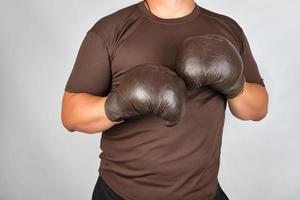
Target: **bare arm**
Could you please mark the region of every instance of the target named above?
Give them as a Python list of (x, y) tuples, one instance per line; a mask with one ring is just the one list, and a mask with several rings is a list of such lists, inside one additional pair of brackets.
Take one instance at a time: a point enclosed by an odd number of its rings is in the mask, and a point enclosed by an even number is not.
[(95, 96), (85, 93), (75, 93), (65, 92), (63, 98), (62, 105), (61, 120), (65, 128), (71, 132), (78, 131), (86, 133), (96, 133), (101, 132), (110, 128), (118, 123), (109, 120), (106, 115), (104, 109), (104, 104), (106, 100), (106, 97)]
[(261, 120), (267, 115), (268, 109), (268, 95), (266, 89), (262, 86), (258, 84), (245, 82), (244, 89), (243, 93), (242, 93), (236, 97), (228, 100), (228, 104), (231, 112), (234, 116), (242, 120), (250, 120), (257, 121)]

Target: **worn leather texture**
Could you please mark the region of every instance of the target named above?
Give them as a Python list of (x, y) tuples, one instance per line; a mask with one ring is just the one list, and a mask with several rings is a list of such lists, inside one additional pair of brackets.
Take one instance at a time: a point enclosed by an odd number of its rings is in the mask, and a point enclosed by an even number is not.
[(244, 82), (243, 63), (239, 52), (231, 42), (222, 36), (213, 34), (205, 34), (207, 35), (191, 36), (184, 40), (177, 54), (175, 69), (179, 76), (183, 78), (189, 89), (199, 88), (205, 86), (209, 86), (214, 89), (223, 94), (228, 98), (232, 98), (238, 95), (243, 89)]
[(175, 72), (166, 67), (147, 63), (139, 65), (127, 71), (116, 90), (111, 92), (108, 96), (105, 105), (105, 111), (109, 119), (113, 121), (119, 121), (128, 118), (148, 114), (152, 114), (161, 118), (166, 126), (172, 126), (178, 123), (178, 122), (185, 112), (186, 88), (184, 81), (180, 78), (179, 78)]

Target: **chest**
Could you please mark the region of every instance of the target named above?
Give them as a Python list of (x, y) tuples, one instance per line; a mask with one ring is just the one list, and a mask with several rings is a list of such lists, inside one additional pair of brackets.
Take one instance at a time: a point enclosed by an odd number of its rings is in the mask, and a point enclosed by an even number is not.
[(148, 22), (147, 23), (137, 22), (123, 29), (116, 35), (117, 37), (111, 56), (112, 90), (114, 90), (118, 85), (124, 74), (130, 69), (140, 64), (147, 63), (151, 63), (161, 65), (169, 68), (173, 70), (175, 65), (176, 55), (183, 40), (190, 36), (212, 33), (224, 35), (224, 33), (220, 31), (220, 29), (206, 25), (202, 23), (196, 24), (185, 24), (167, 25)]

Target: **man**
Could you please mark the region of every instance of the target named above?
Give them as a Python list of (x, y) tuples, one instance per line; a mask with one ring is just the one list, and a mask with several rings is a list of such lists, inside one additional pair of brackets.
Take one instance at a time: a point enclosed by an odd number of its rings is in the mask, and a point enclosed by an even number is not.
[[(93, 193), (93, 199), (158, 200), (199, 200), (228, 199), (219, 186), (217, 180), (225, 110), (227, 101), (232, 114), (239, 119), (258, 121), (267, 115), (268, 101), (267, 92), (243, 30), (233, 19), (202, 8), (192, 0), (149, 0), (142, 1), (117, 11), (100, 19), (87, 33), (82, 43), (66, 87), (62, 107), (62, 122), (69, 131), (78, 131), (86, 133), (95, 133), (102, 132), (99, 177)], [(225, 89), (223, 82), (217, 86), (210, 84), (200, 84), (195, 89), (188, 88), (191, 77), (171, 72), (181, 72), (178, 68), (190, 69), (190, 60), (193, 67), (204, 67), (193, 60), (198, 54), (209, 55), (207, 48), (200, 49), (204, 38), (196, 38), (185, 50), (183, 44), (191, 36), (216, 35), (221, 38), (216, 40), (215, 52), (227, 45), (231, 58), (219, 65), (233, 67), (223, 63), (232, 59), (239, 63), (237, 72), (242, 72), (234, 92), (225, 93), (232, 85)], [(212, 65), (205, 63), (205, 73), (196, 74), (200, 80), (208, 80), (207, 74)], [(228, 81), (232, 76), (216, 67)], [(187, 50), (195, 48), (191, 57), (185, 57)], [(185, 82), (187, 88), (182, 87), (181, 80)], [(211, 43), (205, 40), (209, 47)]]

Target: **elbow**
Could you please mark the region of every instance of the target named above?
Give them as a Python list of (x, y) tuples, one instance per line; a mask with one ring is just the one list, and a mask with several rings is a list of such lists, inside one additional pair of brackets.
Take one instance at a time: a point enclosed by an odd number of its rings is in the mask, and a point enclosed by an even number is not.
[(268, 110), (267, 105), (266, 107), (260, 110), (261, 111), (257, 113), (255, 117), (256, 118), (251, 119), (254, 121), (260, 121), (264, 119), (267, 115), (268, 114)]
[(251, 120), (256, 121), (260, 121), (264, 119), (266, 117), (267, 113), (263, 113), (259, 115), (258, 115), (253, 119)]
[(246, 121), (252, 120), (253, 121), (260, 121), (264, 119), (267, 115), (268, 113), (268, 109), (266, 108), (262, 109), (260, 109), (259, 112), (251, 113), (232, 113), (235, 117), (241, 120)]
[(264, 99), (264, 103), (261, 106), (261, 107), (256, 114), (255, 118), (251, 120), (256, 121), (260, 121), (262, 120), (267, 116), (268, 112), (268, 95), (266, 91), (265, 94), (265, 95), (263, 99)]
[(70, 119), (62, 114), (61, 117), (61, 122), (65, 129), (66, 129), (71, 133), (75, 131), (75, 129), (71, 120), (72, 119)]
[(75, 130), (70, 124), (64, 123), (63, 124), (63, 125), (65, 128), (66, 129), (71, 133), (75, 132)]

